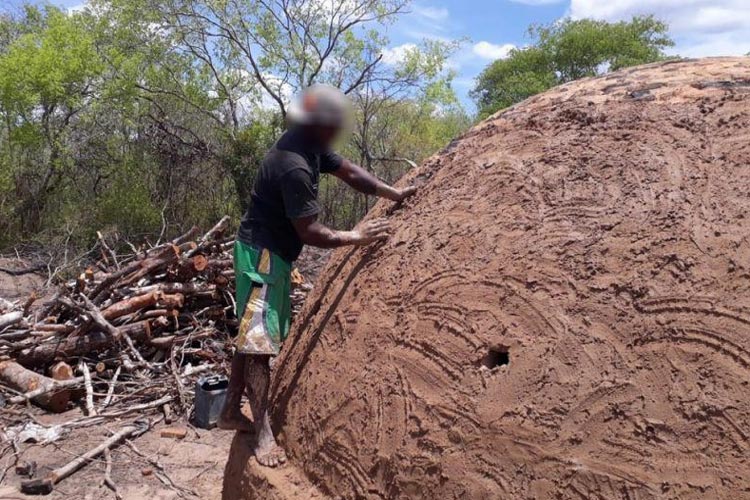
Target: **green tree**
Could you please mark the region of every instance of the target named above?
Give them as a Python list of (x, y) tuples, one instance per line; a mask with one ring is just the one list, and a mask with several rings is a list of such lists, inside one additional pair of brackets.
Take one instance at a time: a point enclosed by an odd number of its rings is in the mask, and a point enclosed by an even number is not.
[(613, 23), (589, 19), (573, 20), (569, 18), (546, 26), (534, 25), (529, 28), (530, 46), (512, 50), (507, 58), (492, 62), (480, 75), (472, 95), (478, 105), (480, 117), (484, 117), (557, 85), (585, 77), (594, 76), (627, 67), (666, 59), (665, 49), (674, 45), (668, 34), (668, 26), (652, 16), (637, 16), (628, 21)]
[[(93, 0), (95, 8), (111, 16), (111, 38), (126, 47), (151, 47), (135, 72), (141, 76), (136, 85), (142, 98), (155, 104), (167, 102), (180, 103), (203, 115), (222, 138), (211, 150), (221, 161), (235, 186), (239, 204), (245, 206), (262, 153), (282, 129), (287, 106), (292, 95), (313, 83), (327, 83), (338, 87), (351, 96), (360, 110), (358, 129), (366, 128), (386, 102), (428, 99), (435, 103), (456, 98), (449, 84), (452, 76), (445, 66), (446, 60), (458, 46), (456, 42), (427, 41), (407, 51), (404, 58), (395, 64), (383, 62), (383, 53), (388, 41), (384, 34), (386, 27), (405, 11), (410, 0), (349, 0), (340, 2), (296, 0)], [(372, 159), (382, 154), (370, 151), (369, 133), (364, 133), (357, 156), (371, 171)], [(181, 120), (184, 115), (170, 117), (161, 113), (165, 121)], [(183, 125), (182, 130), (193, 130), (190, 126)], [(191, 143), (195, 137), (185, 137)]]
[[(354, 102), (356, 120), (352, 136), (342, 147), (345, 154), (390, 182), (442, 146), (470, 124), (451, 88), (452, 75), (445, 63), (457, 43), (427, 41), (406, 51), (400, 61), (384, 60), (386, 26), (403, 11), (409, 0), (348, 0), (344, 2), (289, 0), (91, 0), (86, 8), (73, 14), (51, 7), (28, 6), (13, 12), (0, 9), (0, 210), (0, 245), (27, 243), (64, 252), (69, 242), (76, 252), (90, 247), (97, 230), (117, 232), (127, 240), (166, 237), (194, 224), (209, 225), (225, 213), (238, 215), (248, 200), (257, 168), (269, 145), (283, 132), (285, 111), (292, 94), (312, 83), (331, 83), (347, 91)], [(341, 227), (354, 225), (365, 212), (369, 201), (329, 179), (321, 187), (324, 222)]]
[(45, 12), (27, 7), (25, 19), (17, 25), (17, 36), (0, 56), (0, 114), (3, 124), (4, 147), (0, 159), (5, 186), (13, 188), (2, 193), (2, 202), (23, 225), (22, 229), (29, 231), (38, 229), (51, 195), (65, 180), (65, 174), (72, 164), (72, 158), (68, 146), (73, 122), (91, 103), (91, 98), (104, 65), (95, 48), (93, 38), (81, 28), (79, 20), (67, 16), (58, 10), (49, 7)]

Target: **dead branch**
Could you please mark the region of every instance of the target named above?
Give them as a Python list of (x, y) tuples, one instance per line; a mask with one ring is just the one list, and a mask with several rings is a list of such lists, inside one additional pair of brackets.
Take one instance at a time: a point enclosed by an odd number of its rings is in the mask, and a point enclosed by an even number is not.
[(104, 477), (101, 483), (106, 486), (111, 490), (112, 490), (117, 500), (121, 500), (122, 498), (121, 494), (120, 494), (116, 485), (111, 477), (112, 465), (112, 461), (110, 449), (106, 448), (103, 453), (105, 460), (105, 470)]
[(198, 246), (194, 249), (190, 251), (186, 252), (185, 257), (191, 257), (207, 246), (216, 236), (220, 234), (228, 227), (230, 220), (231, 220), (229, 216), (224, 216), (217, 224), (206, 233), (204, 235), (199, 241)]
[(121, 372), (121, 366), (118, 366), (109, 384), (107, 394), (99, 410), (104, 410), (110, 403), (113, 397), (116, 384), (119, 376)]
[(93, 402), (93, 389), (90, 372), (88, 366), (84, 360), (80, 364), (80, 369), (83, 375), (85, 389), (86, 391), (86, 396), (85, 401), (87, 413), (88, 416), (96, 416), (96, 411)]
[(21, 484), (21, 491), (26, 494), (48, 494), (52, 492), (55, 485), (92, 461), (106, 450), (116, 445), (124, 439), (134, 434), (139, 429), (134, 425), (130, 425), (123, 428), (99, 445), (69, 462), (65, 465), (54, 470), (44, 478), (23, 481)]
[[(100, 352), (116, 344), (116, 338), (101, 331), (92, 331), (72, 339), (55, 339), (55, 341), (23, 349), (15, 355), (17, 363), (28, 367), (44, 365), (58, 359), (63, 359)], [(118, 327), (118, 338), (126, 336), (135, 342), (144, 342), (151, 337), (151, 320), (147, 320)]]

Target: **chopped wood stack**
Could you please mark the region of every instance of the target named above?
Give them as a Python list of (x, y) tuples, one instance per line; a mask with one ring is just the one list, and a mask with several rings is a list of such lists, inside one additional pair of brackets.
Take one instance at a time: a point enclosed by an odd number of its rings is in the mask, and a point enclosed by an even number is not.
[[(230, 336), (236, 329), (232, 256), (233, 236), (226, 236), (230, 217), (225, 217), (201, 237), (196, 227), (170, 242), (150, 247), (125, 256), (117, 255), (99, 233), (101, 259), (61, 287), (53, 298), (33, 309), (34, 296), (23, 304), (0, 303), (0, 387), (10, 403), (31, 401), (50, 411), (64, 411), (83, 385), (87, 396), (85, 407), (90, 418), (106, 413), (109, 406), (142, 404), (166, 398), (179, 410), (190, 412), (193, 384), (186, 378), (207, 371), (221, 372), (226, 370), (231, 352)], [(310, 287), (297, 272), (294, 281), (298, 286), (292, 296), (294, 311), (298, 311)]]
[[(233, 237), (226, 235), (230, 220), (227, 216), (201, 237), (197, 227), (170, 242), (138, 249), (127, 243), (132, 252), (120, 256), (99, 232), (100, 259), (64, 285), (48, 300), (37, 300), (36, 295), (16, 304), (0, 298), (0, 408), (0, 441), (12, 441), (17, 473), (27, 477), (19, 486), (26, 494), (46, 494), (53, 490), (55, 484), (103, 454), (107, 464), (104, 483), (120, 497), (109, 473), (111, 466), (110, 449), (149, 430), (161, 420), (168, 424), (192, 413), (195, 379), (203, 374), (228, 372), (232, 337), (237, 327), (234, 293), (235, 283), (232, 255)], [(72, 430), (95, 425), (120, 425), (123, 419), (132, 422), (93, 448), (44, 476), (34, 477), (35, 462), (27, 474), (19, 459), (20, 445), (28, 439), (45, 442), (78, 435)], [(312, 287), (295, 268), (291, 295), (293, 315), (298, 312)], [(54, 425), (41, 426), (29, 411), (57, 412)], [(181, 494), (193, 493), (176, 485), (163, 473), (165, 484)], [(321, 258), (311, 264), (310, 275), (316, 277)], [(42, 409), (12, 407), (31, 403)], [(125, 443), (137, 452), (131, 440)]]

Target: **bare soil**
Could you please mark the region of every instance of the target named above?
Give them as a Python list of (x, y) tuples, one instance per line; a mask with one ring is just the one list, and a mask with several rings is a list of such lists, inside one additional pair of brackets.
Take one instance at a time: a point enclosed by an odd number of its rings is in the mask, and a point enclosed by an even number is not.
[[(293, 464), (326, 494), (343, 498), (524, 498), (665, 499), (750, 498), (750, 216), (750, 57), (673, 62), (637, 68), (562, 86), (489, 118), (401, 181), (421, 184), (421, 191), (402, 208), (380, 202), (369, 217), (390, 216), (397, 230), (383, 245), (335, 251), (283, 352), (273, 384), (274, 421)], [(251, 468), (229, 463), (239, 482)], [(233, 494), (259, 495), (258, 489), (234, 488)]]
[(26, 274), (25, 270), (35, 267), (30, 262), (24, 259), (5, 257), (0, 257), (0, 297), (10, 301), (19, 300), (25, 300), (31, 292), (42, 293), (46, 280), (40, 275), (32, 272)]
[[(161, 464), (168, 477), (179, 487), (194, 491), (196, 495), (184, 494), (183, 498), (217, 499), (221, 497), (223, 469), (233, 435), (230, 431), (196, 429), (183, 420), (167, 426), (162, 424), (133, 441), (137, 448), (145, 455)], [(125, 445), (121, 445), (112, 451), (112, 477), (124, 500), (170, 500), (180, 498), (181, 492), (164, 484), (159, 478), (159, 469)], [(109, 425), (75, 430), (56, 443), (41, 445), (22, 445), (22, 451), (19, 457), (21, 462), (36, 462), (38, 471), (35, 477), (43, 477), (45, 472), (60, 466), (97, 445), (125, 425), (127, 422), (113, 422)], [(58, 484), (52, 494), (42, 497), (52, 499), (81, 500), (115, 499), (114, 493), (101, 483), (104, 477), (105, 461), (101, 458)], [(0, 499), (30, 499), (41, 497), (24, 495), (19, 492), (22, 478), (17, 475), (11, 466), (14, 462), (11, 451), (7, 449), (0, 462), (3, 468), (9, 467), (6, 479), (0, 483)], [(81, 410), (75, 409), (65, 414), (36, 417), (44, 424), (67, 421), (81, 415)], [(189, 428), (187, 436), (181, 440), (159, 436), (161, 428), (177, 426)]]

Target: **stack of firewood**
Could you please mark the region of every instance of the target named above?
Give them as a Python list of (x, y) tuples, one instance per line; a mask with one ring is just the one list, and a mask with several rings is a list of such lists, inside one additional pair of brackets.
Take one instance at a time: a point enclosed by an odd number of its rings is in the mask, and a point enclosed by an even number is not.
[[(122, 402), (123, 406), (167, 401), (188, 413), (192, 396), (189, 378), (201, 372), (225, 372), (232, 349), (230, 337), (236, 330), (232, 257), (233, 235), (226, 235), (230, 218), (226, 217), (201, 237), (196, 227), (170, 242), (140, 249), (124, 256), (115, 253), (100, 234), (100, 259), (62, 286), (52, 298), (33, 308), (34, 296), (23, 303), (0, 302), (0, 392), (9, 403), (34, 402), (48, 410), (61, 411), (69, 407), (69, 399), (87, 392), (86, 406), (90, 417)], [(298, 311), (311, 287), (295, 269), (292, 299), (294, 313)]]
[[(234, 293), (235, 280), (232, 261), (233, 235), (228, 235), (229, 217), (225, 217), (203, 235), (195, 228), (169, 242), (137, 248), (127, 242), (128, 253), (116, 253), (116, 246), (99, 234), (98, 256), (74, 278), (60, 285), (46, 300), (33, 296), (13, 303), (0, 298), (0, 405), (1, 441), (10, 440), (15, 448), (31, 434), (36, 440), (59, 439), (72, 429), (132, 418), (134, 422), (80, 459), (74, 460), (48, 478), (25, 481), (21, 489), (28, 493), (47, 493), (56, 482), (127, 437), (143, 433), (159, 421), (169, 422), (192, 412), (195, 381), (201, 374), (223, 374), (228, 370), (232, 348), (231, 337), (237, 330)], [(52, 426), (39, 426), (24, 406), (32, 403), (46, 411), (59, 412), (81, 407)], [(291, 295), (293, 315), (298, 312), (312, 287), (295, 268), (292, 275), (293, 289)]]
[[(229, 337), (237, 323), (234, 313), (234, 279), (231, 252), (234, 238), (225, 236), (230, 218), (226, 217), (200, 238), (197, 227), (168, 243), (140, 249), (128, 256), (118, 256), (101, 237), (101, 260), (63, 285), (51, 299), (33, 309), (34, 296), (22, 304), (0, 303), (0, 379), (6, 400), (12, 403), (31, 400), (50, 411), (65, 410), (76, 385), (84, 387), (87, 393), (86, 407), (91, 417), (121, 400), (131, 406), (134, 402), (128, 394), (137, 390), (139, 401), (173, 401), (182, 409), (189, 410), (189, 385), (185, 377), (207, 370), (222, 371), (230, 351)], [(117, 387), (117, 378), (124, 381)]]

